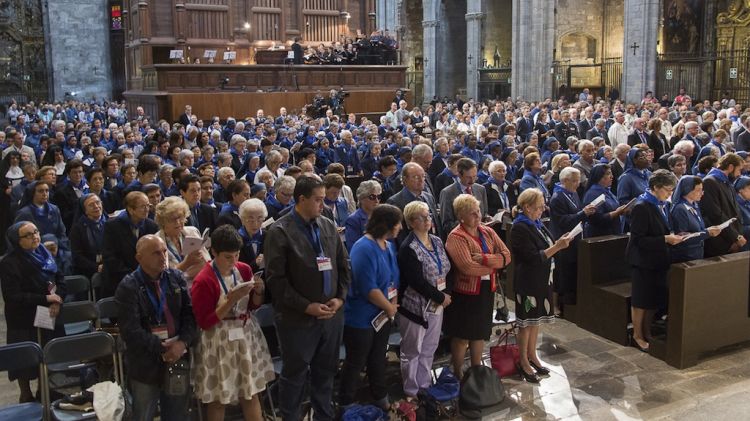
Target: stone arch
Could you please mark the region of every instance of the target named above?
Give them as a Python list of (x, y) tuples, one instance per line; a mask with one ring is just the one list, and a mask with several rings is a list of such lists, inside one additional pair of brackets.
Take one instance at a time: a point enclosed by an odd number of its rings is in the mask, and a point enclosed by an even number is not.
[(598, 62), (600, 59), (600, 50), (599, 39), (593, 35), (585, 31), (576, 30), (571, 30), (560, 35), (557, 44), (557, 60), (562, 61), (569, 61), (570, 64), (585, 64)]

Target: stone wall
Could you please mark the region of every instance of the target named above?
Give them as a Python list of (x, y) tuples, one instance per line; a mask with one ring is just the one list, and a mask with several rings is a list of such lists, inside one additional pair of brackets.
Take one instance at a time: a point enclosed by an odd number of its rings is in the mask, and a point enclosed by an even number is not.
[(605, 0), (604, 14), (604, 58), (622, 57), (623, 51), (624, 21), (624, 0)]
[(466, 0), (443, 0), (440, 4), (437, 47), (438, 51), (437, 93), (439, 97), (447, 96), (452, 97), (457, 93), (466, 91), (466, 62), (467, 58), (466, 51)]
[(107, 98), (111, 96), (112, 85), (110, 63), (108, 2), (104, 0), (48, 0), (46, 37), (49, 50), (49, 61), (52, 84), (49, 94), (56, 100), (66, 99), (66, 93), (76, 92), (78, 99)]
[(512, 0), (497, 0), (485, 2), (486, 12), (486, 16), (484, 26), (484, 49), (483, 58), (487, 60), (488, 66), (493, 66), (493, 59), (496, 49), (500, 53), (500, 58), (501, 67), (504, 67), (510, 63), (512, 51), (512, 21), (513, 17), (512, 8)]
[(422, 2), (418, 0), (404, 0), (401, 6), (401, 25), (400, 34), (401, 64), (409, 67), (409, 71), (415, 70), (415, 59), (423, 60), (423, 30), (422, 23), (423, 15)]

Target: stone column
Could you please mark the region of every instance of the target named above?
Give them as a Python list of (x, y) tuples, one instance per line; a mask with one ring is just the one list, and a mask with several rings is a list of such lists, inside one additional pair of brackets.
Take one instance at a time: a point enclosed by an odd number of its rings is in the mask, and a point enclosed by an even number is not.
[(438, 27), (439, 0), (425, 0), (423, 3), (423, 64), (424, 73), (423, 94), (424, 103), (429, 103), (437, 92), (437, 71), (438, 51), (437, 47)]
[(660, 0), (625, 0), (624, 7), (624, 32), (622, 85), (621, 94), (624, 101), (638, 103), (648, 90), (655, 91), (656, 87), (656, 69), (657, 47), (660, 11)]
[(550, 73), (554, 56), (554, 3), (544, 0), (513, 0), (513, 16), (512, 67), (511, 94), (514, 98), (521, 97), (527, 100), (538, 101), (552, 94), (552, 79)]
[(466, 90), (468, 98), (478, 99), (479, 81), (479, 76), (478, 69), (480, 66), (482, 58), (482, 22), (485, 15), (483, 8), (483, 0), (468, 0), (467, 5), (467, 12), (465, 16), (467, 24), (467, 47), (466, 58), (467, 56), (466, 67), (467, 76), (466, 83)]
[(378, 31), (388, 29), (391, 34), (393, 34), (397, 28), (398, 24), (398, 15), (401, 2), (396, 0), (377, 0), (376, 7), (376, 23)]

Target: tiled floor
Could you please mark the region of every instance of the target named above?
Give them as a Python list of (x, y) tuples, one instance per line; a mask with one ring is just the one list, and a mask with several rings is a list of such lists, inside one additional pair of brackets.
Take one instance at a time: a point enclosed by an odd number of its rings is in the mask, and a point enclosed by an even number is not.
[[(697, 366), (684, 370), (678, 370), (633, 348), (627, 348), (595, 336), (563, 320), (553, 325), (543, 326), (539, 353), (552, 371), (551, 376), (536, 386), (511, 378), (503, 380), (508, 398), (485, 420), (623, 420), (646, 419), (675, 420), (720, 420), (725, 421), (750, 419), (750, 347), (742, 348), (703, 361)], [(4, 374), (0, 376), (0, 405), (17, 401), (18, 394), (16, 385), (9, 382)], [(5, 343), (5, 318), (0, 316), (0, 342)]]

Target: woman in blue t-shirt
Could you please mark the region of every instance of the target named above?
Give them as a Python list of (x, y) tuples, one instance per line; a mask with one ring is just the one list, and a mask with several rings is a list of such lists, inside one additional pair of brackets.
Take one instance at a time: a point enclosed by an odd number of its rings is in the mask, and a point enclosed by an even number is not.
[(388, 411), (390, 406), (385, 378), (386, 350), (392, 322), (397, 312), (397, 293), (399, 286), (399, 271), (395, 246), (387, 240), (396, 238), (401, 228), (402, 213), (396, 206), (384, 204), (374, 208), (367, 223), (366, 232), (353, 246), (350, 255), (352, 271), (352, 280), (345, 306), (345, 323), (343, 339), (346, 350), (346, 356), (340, 381), (339, 402), (342, 408), (353, 404), (360, 374), (366, 365), (371, 395), (378, 407)]

